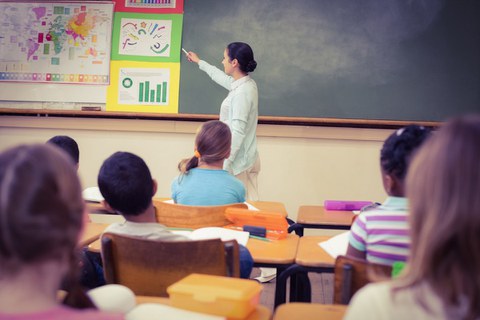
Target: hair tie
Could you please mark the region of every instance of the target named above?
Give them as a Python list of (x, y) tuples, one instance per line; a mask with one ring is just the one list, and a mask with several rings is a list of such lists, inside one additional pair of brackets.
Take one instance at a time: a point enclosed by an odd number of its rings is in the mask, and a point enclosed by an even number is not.
[(197, 151), (199, 150), (195, 150), (194, 152), (194, 156), (197, 158), (200, 158), (201, 156), (201, 154)]

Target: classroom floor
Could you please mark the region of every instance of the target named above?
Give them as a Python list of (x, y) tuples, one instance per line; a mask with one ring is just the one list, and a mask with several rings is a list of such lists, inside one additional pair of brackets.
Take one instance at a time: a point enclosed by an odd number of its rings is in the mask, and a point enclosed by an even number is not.
[[(334, 279), (333, 274), (325, 273), (309, 273), (312, 291), (312, 302), (327, 304), (333, 304), (333, 283)], [(275, 283), (275, 279), (268, 283), (263, 283), (264, 288), (263, 288), (260, 299), (260, 304), (269, 307), (273, 313), (274, 309)], [(258, 268), (254, 268), (252, 272), (251, 279), (260, 275), (260, 271)]]

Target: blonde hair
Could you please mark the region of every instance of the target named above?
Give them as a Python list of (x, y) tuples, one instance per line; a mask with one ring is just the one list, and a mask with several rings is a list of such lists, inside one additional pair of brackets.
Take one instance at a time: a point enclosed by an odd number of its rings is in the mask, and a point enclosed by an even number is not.
[[(478, 247), (480, 239), (480, 117), (476, 115), (453, 119), (445, 124), (426, 142), (412, 162), (407, 177), (407, 195), (410, 201), (411, 247), (407, 270), (403, 278), (403, 284), (399, 288), (413, 288), (422, 283), (428, 284), (442, 301), (447, 313), (460, 306), (466, 310), (464, 319), (475, 319), (480, 313), (480, 251)], [(424, 298), (420, 296), (420, 302), (429, 309)]]
[(223, 122), (216, 120), (212, 120), (204, 123), (198, 130), (195, 141), (196, 153), (193, 157), (182, 160), (178, 166), (179, 169), (182, 174), (187, 173), (191, 169), (197, 167), (200, 160), (208, 164), (220, 161), (229, 157), (231, 146), (231, 132), (228, 126)]

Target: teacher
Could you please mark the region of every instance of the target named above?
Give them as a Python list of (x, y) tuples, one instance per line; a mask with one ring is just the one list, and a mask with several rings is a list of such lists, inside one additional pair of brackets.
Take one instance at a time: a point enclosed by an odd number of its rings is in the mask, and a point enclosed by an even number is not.
[(246, 199), (254, 201), (258, 201), (258, 186), (257, 179), (260, 168), (260, 161), (257, 149), (256, 130), (258, 119), (258, 92), (256, 83), (248, 74), (254, 71), (257, 65), (251, 48), (248, 44), (241, 42), (234, 42), (229, 44), (224, 51), (222, 63), (224, 67), (224, 72), (200, 59), (196, 53), (192, 52), (186, 53), (188, 60), (197, 63), (200, 69), (208, 74), (212, 80), (230, 91), (222, 103), (220, 111), (220, 120), (228, 125), (232, 134), (232, 144), (230, 156), (224, 163), (224, 169), (231, 173), (244, 183), (247, 192)]

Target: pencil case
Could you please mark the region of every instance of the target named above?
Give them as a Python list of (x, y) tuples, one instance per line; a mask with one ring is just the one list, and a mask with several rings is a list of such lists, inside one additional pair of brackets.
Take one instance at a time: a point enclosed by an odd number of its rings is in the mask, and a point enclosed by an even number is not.
[(225, 227), (234, 229), (239, 227), (246, 231), (245, 228), (250, 229), (254, 233), (263, 233), (264, 229), (266, 234), (261, 236), (273, 240), (283, 239), (287, 237), (288, 231), (288, 223), (284, 216), (279, 213), (260, 211), (229, 207), (225, 212), (226, 218), (233, 224), (225, 226)]
[(366, 206), (370, 205), (374, 202), (370, 201), (353, 201), (331, 200), (326, 200), (325, 199), (324, 204), (325, 209), (329, 210), (348, 211), (359, 210)]

